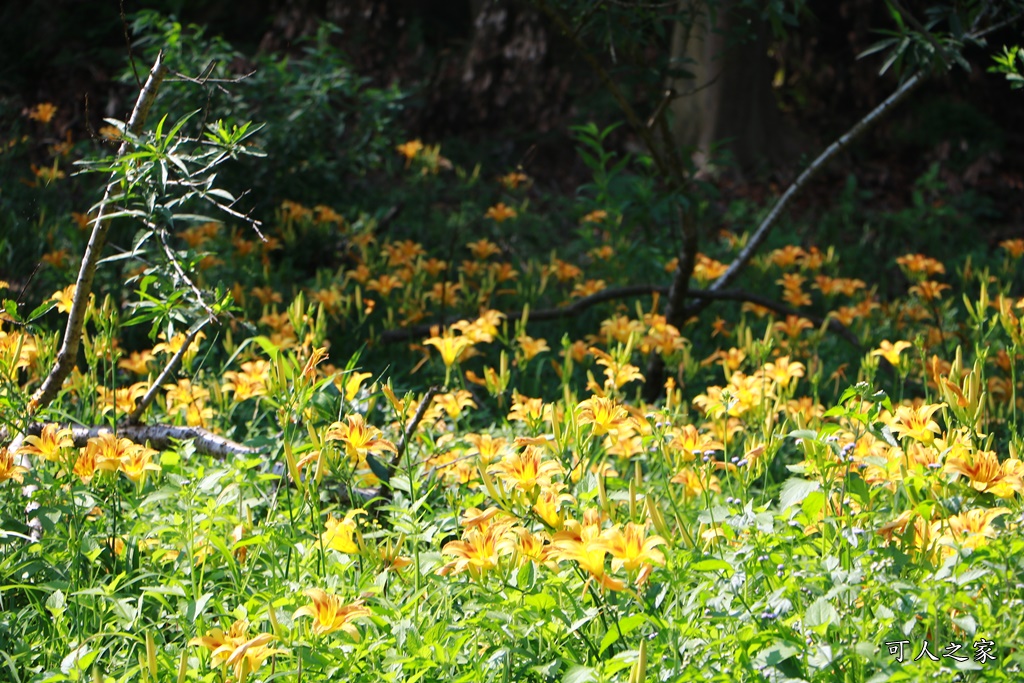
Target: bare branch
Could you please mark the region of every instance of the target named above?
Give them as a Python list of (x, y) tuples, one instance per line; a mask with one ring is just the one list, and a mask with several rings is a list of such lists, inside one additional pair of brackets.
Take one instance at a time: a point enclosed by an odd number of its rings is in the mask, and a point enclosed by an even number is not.
[[(529, 322), (556, 320), (574, 317), (598, 304), (630, 297), (670, 293), (670, 286), (646, 284), (609, 288), (564, 306), (529, 312)], [(795, 309), (763, 296), (739, 289), (721, 290), (687, 290), (681, 297), (685, 299), (695, 299), (700, 301), (727, 300), (753, 303), (783, 315), (797, 315), (805, 318), (820, 326), (825, 323), (826, 318)], [(442, 321), (386, 331), (379, 338), (385, 344), (401, 342), (431, 334), (433, 328), (451, 324), (467, 316), (449, 316)], [(829, 319), (829, 329), (858, 348), (862, 345), (854, 334), (837, 320)], [(523, 314), (521, 310), (507, 313), (505, 318), (513, 320), (521, 318)], [(686, 314), (681, 318), (685, 321), (697, 313), (690, 308), (680, 308)]]
[[(791, 199), (834, 158), (858, 137), (903, 100), (925, 79), (925, 73), (918, 69), (890, 95), (821, 153), (799, 176), (776, 202), (746, 245), (721, 277), (711, 285), (710, 291), (720, 291), (732, 284), (746, 266), (765, 240)], [(1022, 15), (1017, 15), (997, 25), (968, 34), (968, 38), (976, 40), (980, 39), (998, 28), (1019, 20)], [(711, 299), (707, 298), (688, 312), (695, 315), (708, 305)]]
[(210, 318), (213, 319), (218, 316), (206, 302), (201, 291), (198, 287), (184, 271), (178, 261), (176, 256), (167, 243), (166, 239), (167, 235), (165, 230), (147, 221), (146, 224), (157, 231), (157, 235), (164, 252), (179, 278), (187, 285), (194, 295), (198, 303), (207, 313)]
[[(397, 471), (403, 456), (415, 432), (430, 406), (434, 397), (444, 388), (434, 385), (429, 388), (423, 397), (412, 419), (404, 431), (388, 468), (389, 478)], [(374, 506), (385, 505), (392, 500), (393, 490), (389, 481), (383, 481), (378, 491)]]
[[(118, 437), (126, 438), (135, 443), (144, 444), (148, 442), (154, 449), (163, 450), (173, 447), (172, 441), (194, 440), (197, 452), (217, 457), (238, 456), (249, 456), (261, 453), (260, 449), (243, 445), (199, 427), (153, 424), (155, 425), (128, 425), (118, 426), (116, 432)], [(75, 447), (84, 447), (89, 439), (114, 430), (107, 426), (84, 426), (60, 424), (60, 428), (70, 428)], [(36, 422), (28, 425), (24, 431), (25, 435), (39, 435), (46, 423)], [(6, 428), (0, 430), (0, 443), (8, 437)]]
[[(232, 84), (239, 83), (255, 75), (258, 71), (254, 70), (249, 73), (234, 77), (228, 78), (216, 78), (200, 76), (201, 77), (191, 77), (176, 71), (173, 78), (168, 78), (167, 82), (187, 82), (199, 85), (204, 85), (208, 83), (225, 83)], [(209, 68), (205, 71), (212, 72), (212, 68)], [(215, 66), (215, 63), (211, 63), (211, 67)]]
[(412, 420), (407, 426), (402, 436), (398, 445), (397, 451), (393, 457), (391, 465), (392, 472), (396, 470), (415, 431), (425, 415), (434, 397), (444, 389), (442, 387), (434, 385), (429, 388), (422, 399), (414, 415)]
[(231, 216), (243, 221), (249, 224), (257, 234), (263, 242), (268, 241), (260, 229), (262, 222), (247, 215), (237, 211), (226, 205), (220, 203), (212, 199), (205, 193), (200, 193), (201, 196), (217, 208)]
[[(905, 98), (924, 78), (924, 74), (918, 71), (897, 88), (893, 93), (835, 141), (814, 160), (787, 189), (783, 195), (777, 200), (767, 216), (763, 220), (753, 235), (722, 276), (711, 285), (709, 291), (716, 292), (724, 289), (734, 282), (766, 239), (788, 204), (823, 168), (855, 139)], [(692, 315), (699, 312), (708, 306), (712, 299), (705, 297), (701, 302), (687, 312)]]
[[(84, 252), (63, 340), (53, 367), (30, 402), (30, 411), (34, 413), (45, 407), (54, 399), (76, 363), (89, 299), (98, 263), (111, 222), (107, 217), (111, 212), (111, 197), (117, 184), (116, 177), (112, 177), (105, 190), (89, 241)], [(140, 93), (127, 125), (128, 131), (135, 135), (140, 134), (161, 82), (167, 72), (161, 50)], [(116, 160), (122, 158), (128, 151), (130, 144), (126, 138), (118, 149)]]
[(127, 424), (132, 425), (137, 424), (141, 416), (154, 399), (161, 386), (176, 370), (181, 360), (203, 327), (210, 322), (216, 319), (214, 315), (200, 322), (191, 329), (180, 348), (170, 359), (144, 395), (138, 402), (135, 408), (127, 418)]
[[(682, 239), (682, 243), (679, 253), (678, 262), (668, 294), (665, 310), (666, 323), (673, 325), (678, 329), (682, 328), (687, 319), (685, 302), (690, 295), (690, 280), (697, 261), (699, 246), (699, 240), (692, 213), (679, 209), (679, 222)], [(664, 382), (665, 361), (661, 354), (652, 351), (648, 359), (644, 392), (646, 400), (653, 402), (660, 392)], [(663, 121), (664, 134), (671, 135), (670, 128)]]

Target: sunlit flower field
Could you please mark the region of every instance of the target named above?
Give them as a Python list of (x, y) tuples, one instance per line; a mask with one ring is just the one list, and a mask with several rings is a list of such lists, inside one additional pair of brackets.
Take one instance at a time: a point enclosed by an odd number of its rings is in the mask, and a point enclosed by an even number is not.
[[(768, 248), (750, 265), (751, 300), (721, 301), (677, 327), (665, 316), (666, 283), (678, 266), (670, 248), (638, 247), (622, 228), (630, 209), (586, 197), (568, 209), (579, 236), (564, 248), (540, 254), (512, 238), (520, 224), (544, 219), (523, 169), (463, 169), (423, 140), (408, 140), (390, 149), (401, 182), (419, 191), (454, 184), (477, 198), (437, 209), (462, 228), (425, 240), (344, 207), (280, 199), (258, 231), (242, 220), (182, 220), (173, 233), (154, 232), (175, 271), (155, 269), (136, 246), (101, 266), (123, 283), (76, 296), (76, 263), (89, 230), (106, 219), (94, 212), (59, 215), (42, 260), (54, 291), (24, 307), (22, 286), (0, 280), (0, 679), (12, 681), (234, 681), (782, 681), (1019, 680), (1021, 675), (1024, 449), (1022, 238), (1004, 239), (982, 261), (943, 261), (923, 253), (892, 254), (885, 288), (843, 262), (843, 250), (825, 244)], [(737, 220), (709, 238), (693, 269), (695, 290), (720, 278), (751, 235)], [(78, 302), (85, 308), (81, 358), (48, 406), (37, 392), (57, 360), (60, 337)], [(54, 148), (50, 167), (25, 166), (25, 191), (58, 192), (67, 177), (64, 148)], [(25, 115), (34, 127), (52, 125), (57, 107), (43, 101)], [(645, 397), (654, 358), (666, 368), (652, 399)], [(330, 252), (330, 265), (309, 267), (312, 252)]]

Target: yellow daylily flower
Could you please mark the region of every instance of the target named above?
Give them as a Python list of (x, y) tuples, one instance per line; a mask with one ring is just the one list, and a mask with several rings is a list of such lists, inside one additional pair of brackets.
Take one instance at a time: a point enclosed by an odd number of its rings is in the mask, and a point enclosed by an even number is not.
[(310, 616), (313, 620), (312, 630), (318, 635), (324, 635), (339, 630), (346, 632), (356, 641), (360, 640), (360, 635), (353, 621), (358, 618), (370, 616), (370, 610), (364, 606), (361, 599), (345, 605), (340, 597), (317, 588), (313, 588), (303, 591), (305, 595), (310, 598), (311, 602), (295, 611), (293, 618), (296, 619), (301, 616)]
[(893, 366), (899, 365), (901, 355), (903, 351), (913, 347), (912, 343), (905, 341), (899, 341), (892, 343), (888, 340), (883, 340), (878, 349), (871, 351), (869, 355), (875, 357), (883, 357)]

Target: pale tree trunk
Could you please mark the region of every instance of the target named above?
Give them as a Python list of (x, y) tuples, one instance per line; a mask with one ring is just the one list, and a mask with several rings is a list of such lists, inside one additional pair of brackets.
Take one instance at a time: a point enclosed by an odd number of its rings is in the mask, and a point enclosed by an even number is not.
[(773, 71), (769, 56), (768, 27), (763, 20), (737, 9), (735, 0), (715, 1), (713, 17), (705, 0), (682, 0), (679, 12), (690, 19), (675, 23), (672, 45), (672, 64), (691, 73), (693, 78), (676, 76), (669, 79), (669, 86), (679, 95), (671, 106), (671, 119), (677, 143), (694, 150), (694, 160), (700, 170), (709, 171), (707, 165), (718, 144), (728, 140), (720, 149), (730, 152), (740, 174), (777, 167), (793, 160), (799, 151), (796, 133), (779, 111), (772, 87)]

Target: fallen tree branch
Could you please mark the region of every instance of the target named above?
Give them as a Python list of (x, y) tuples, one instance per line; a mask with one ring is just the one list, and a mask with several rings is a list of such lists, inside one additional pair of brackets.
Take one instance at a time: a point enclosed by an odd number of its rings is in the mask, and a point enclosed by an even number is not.
[[(598, 304), (628, 297), (670, 293), (670, 286), (649, 284), (609, 288), (575, 301), (569, 305), (529, 312), (528, 322), (556, 320), (575, 316)], [(753, 303), (783, 315), (797, 315), (805, 318), (820, 326), (824, 324), (827, 318), (796, 309), (766, 297), (743, 290), (731, 289), (714, 291), (715, 290), (688, 290), (683, 298), (701, 300), (728, 300)], [(433, 328), (458, 322), (468, 316), (449, 316), (442, 321), (386, 331), (379, 337), (383, 344), (396, 343), (429, 335)], [(861, 347), (860, 340), (845, 326), (835, 319), (829, 319), (829, 328), (857, 348)], [(524, 312), (520, 310), (502, 314), (511, 320), (520, 319)], [(687, 315), (686, 320), (693, 316)]]
[[(149, 442), (150, 446), (158, 450), (173, 448), (173, 441), (181, 441), (193, 439), (198, 453), (220, 457), (244, 455), (249, 456), (261, 453), (260, 449), (243, 445), (199, 427), (158, 424), (150, 425), (119, 425), (116, 430), (106, 425), (81, 426), (57, 423), (59, 428), (70, 428), (75, 447), (84, 447), (90, 438), (96, 437), (103, 433), (115, 432), (119, 438), (126, 438), (135, 443), (142, 444)], [(47, 422), (33, 422), (26, 427), (24, 435), (39, 436)], [(8, 437), (6, 428), (0, 430), (0, 442), (5, 441)]]
[[(798, 177), (775, 203), (747, 243), (722, 276), (712, 284), (709, 291), (720, 291), (732, 284), (749, 262), (765, 240), (791, 199), (830, 161), (846, 148), (858, 137), (903, 100), (919, 85), (925, 80), (927, 74), (922, 70), (917, 70), (890, 95), (823, 151)], [(1015, 15), (1004, 22), (980, 31), (972, 31), (966, 38), (978, 40), (1000, 27), (1017, 21), (1023, 15)], [(706, 299), (691, 308), (686, 312), (692, 316), (707, 307), (710, 299)]]
[(836, 319), (818, 316), (799, 310), (765, 297), (742, 290), (732, 289), (715, 291), (709, 290), (699, 290), (690, 292), (691, 297), (704, 300), (729, 300), (753, 303), (785, 316), (797, 316), (807, 319), (820, 327), (827, 322), (828, 328), (856, 348), (862, 348), (861, 342), (851, 330)]
[[(829, 162), (885, 114), (909, 95), (912, 90), (924, 80), (924, 73), (919, 71), (909, 78), (893, 93), (823, 151), (798, 177), (775, 203), (769, 213), (762, 221), (751, 238), (728, 267), (725, 273), (710, 286), (709, 291), (714, 292), (723, 290), (735, 281), (767, 238), (788, 204), (824, 167)], [(705, 298), (697, 304), (687, 308), (687, 315), (695, 315), (708, 306), (712, 299)]]
[[(548, 309), (529, 310), (529, 322), (556, 320), (573, 317), (598, 304), (633, 296), (643, 296), (655, 293), (664, 293), (668, 291), (668, 286), (644, 284), (645, 285), (630, 285), (605, 289), (591, 295), (581, 298), (566, 305)], [(383, 332), (379, 338), (382, 344), (395, 343), (430, 335), (433, 328), (440, 326), (446, 326), (468, 317), (464, 315), (449, 315), (434, 323), (426, 323)], [(508, 319), (515, 320), (523, 317), (523, 309), (502, 314)]]
[[(112, 212), (111, 197), (117, 182), (113, 177), (105, 189), (87, 246), (84, 252), (63, 340), (53, 367), (29, 403), (29, 412), (34, 413), (45, 407), (56, 397), (77, 361), (87, 307), (98, 263), (110, 225), (108, 215)], [(168, 71), (160, 51), (138, 98), (127, 124), (127, 131), (134, 135), (140, 134), (161, 82)], [(117, 152), (114, 164), (127, 154), (130, 144), (126, 135)]]

